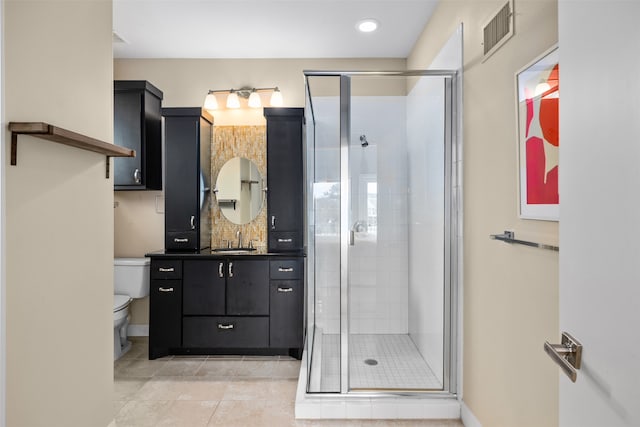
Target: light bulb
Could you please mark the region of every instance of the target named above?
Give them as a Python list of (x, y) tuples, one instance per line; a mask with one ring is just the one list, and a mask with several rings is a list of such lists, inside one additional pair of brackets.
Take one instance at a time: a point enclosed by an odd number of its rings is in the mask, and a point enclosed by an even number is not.
[(259, 94), (254, 90), (253, 90), (250, 95), (248, 101), (248, 106), (252, 108), (260, 108), (261, 106), (261, 100)]
[(276, 87), (273, 92), (270, 101), (271, 106), (278, 107), (279, 107), (283, 105), (283, 98), (281, 93), (279, 89)]
[(367, 33), (375, 31), (378, 27), (378, 25), (379, 25), (377, 21), (373, 19), (364, 19), (366, 20), (359, 21), (356, 26), (357, 29), (361, 32)]
[(227, 108), (240, 108), (240, 104), (238, 96), (233, 90), (228, 96), (227, 99), (226, 104)]
[(209, 93), (206, 97), (204, 103), (204, 108), (207, 110), (214, 110), (218, 109), (218, 105), (217, 100), (214, 94), (213, 93)]

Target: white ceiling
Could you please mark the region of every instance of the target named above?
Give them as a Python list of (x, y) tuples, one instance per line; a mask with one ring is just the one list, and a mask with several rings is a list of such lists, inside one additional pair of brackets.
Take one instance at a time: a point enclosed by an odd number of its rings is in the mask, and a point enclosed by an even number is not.
[[(433, 11), (438, 0), (181, 0), (113, 0), (113, 29), (126, 43), (114, 42), (114, 57), (119, 58), (403, 58), (407, 57)], [(375, 18), (381, 25), (375, 33), (359, 33), (355, 28), (356, 23), (365, 18)]]

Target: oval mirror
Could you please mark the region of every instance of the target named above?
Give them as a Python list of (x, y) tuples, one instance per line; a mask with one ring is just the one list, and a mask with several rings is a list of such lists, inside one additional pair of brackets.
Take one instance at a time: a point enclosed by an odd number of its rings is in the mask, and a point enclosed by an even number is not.
[(217, 202), (224, 216), (230, 221), (236, 224), (246, 224), (256, 218), (262, 207), (264, 196), (263, 187), (263, 179), (258, 169), (257, 165), (247, 158), (236, 157), (227, 161), (221, 169), (216, 180), (217, 195)]

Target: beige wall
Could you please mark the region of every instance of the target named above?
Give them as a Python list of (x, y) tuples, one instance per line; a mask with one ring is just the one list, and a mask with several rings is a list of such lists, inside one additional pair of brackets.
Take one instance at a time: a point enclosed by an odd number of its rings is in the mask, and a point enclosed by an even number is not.
[[(105, 179), (105, 156), (29, 137), (19, 137), (17, 166), (6, 165), (6, 216), (7, 426), (107, 426), (112, 420), (113, 355), (112, 297), (113, 215), (112, 179)], [(5, 52), (5, 116), (7, 121), (44, 121), (105, 141), (112, 141), (112, 100), (111, 1), (20, 1), (6, 1), (4, 34)]]
[(558, 336), (558, 255), (554, 252), (491, 241), (488, 235), (514, 229), (518, 238), (557, 244), (558, 223), (518, 219), (516, 133), (514, 73), (557, 41), (557, 1), (515, 1), (516, 35), (486, 62), (482, 63), (482, 25), (505, 1), (443, 1), (439, 6), (408, 60), (408, 68), (427, 68), (438, 50), (461, 22), (464, 26), (464, 115), (463, 122), (464, 144), (464, 311), (463, 400), (484, 427), (513, 426), (553, 426), (558, 424), (558, 370), (541, 349), (544, 341)]
[[(304, 107), (304, 87), (303, 70), (404, 70), (406, 61), (402, 59), (186, 59), (116, 59), (114, 63), (114, 79), (119, 80), (148, 80), (164, 92), (163, 107), (185, 107), (202, 106), (208, 90), (237, 88), (245, 86), (262, 87), (278, 86), (282, 91), (285, 107)], [(115, 256), (126, 256), (139, 257), (150, 251), (164, 249), (164, 224), (162, 191), (137, 192), (119, 192), (114, 193), (118, 206), (115, 210)], [(213, 113), (216, 126), (235, 125), (265, 125), (262, 109), (222, 110)], [(131, 324), (148, 324), (148, 298), (133, 301)], [(395, 93), (399, 89), (392, 87), (390, 91)], [(160, 208), (156, 210), (156, 198)]]

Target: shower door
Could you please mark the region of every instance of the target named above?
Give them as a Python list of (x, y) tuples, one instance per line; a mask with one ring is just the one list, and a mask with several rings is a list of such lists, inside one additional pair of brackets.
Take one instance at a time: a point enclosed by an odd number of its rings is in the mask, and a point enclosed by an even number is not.
[(454, 91), (455, 73), (423, 73), (370, 73), (308, 74), (308, 108), (307, 123), (313, 127), (313, 148), (307, 135), (308, 161), (315, 165), (309, 210), (314, 219), (309, 229), (309, 246), (313, 246), (314, 278), (308, 301), (310, 311), (308, 343), (309, 392), (349, 393), (388, 393), (455, 392), (452, 364), (455, 348), (452, 338), (455, 311), (451, 309), (455, 298), (452, 286), (452, 257), (455, 253), (452, 218), (453, 189)]
[(344, 391), (409, 392), (442, 391), (450, 387), (445, 382), (449, 324), (446, 320), (450, 314), (444, 297), (450, 287), (448, 245), (450, 238), (447, 203), (451, 196), (446, 177), (451, 174), (450, 135), (446, 129), (452, 125), (450, 114), (451, 80), (442, 76), (415, 77), (378, 75), (355, 75), (350, 77), (349, 105), (342, 108), (350, 116), (342, 122), (348, 126), (347, 157), (348, 170), (343, 170), (342, 187), (348, 185), (348, 197), (342, 197), (348, 208), (343, 233), (348, 237), (347, 248), (346, 299), (348, 323), (345, 345), (349, 348), (343, 363), (349, 363), (342, 380), (347, 382)]

